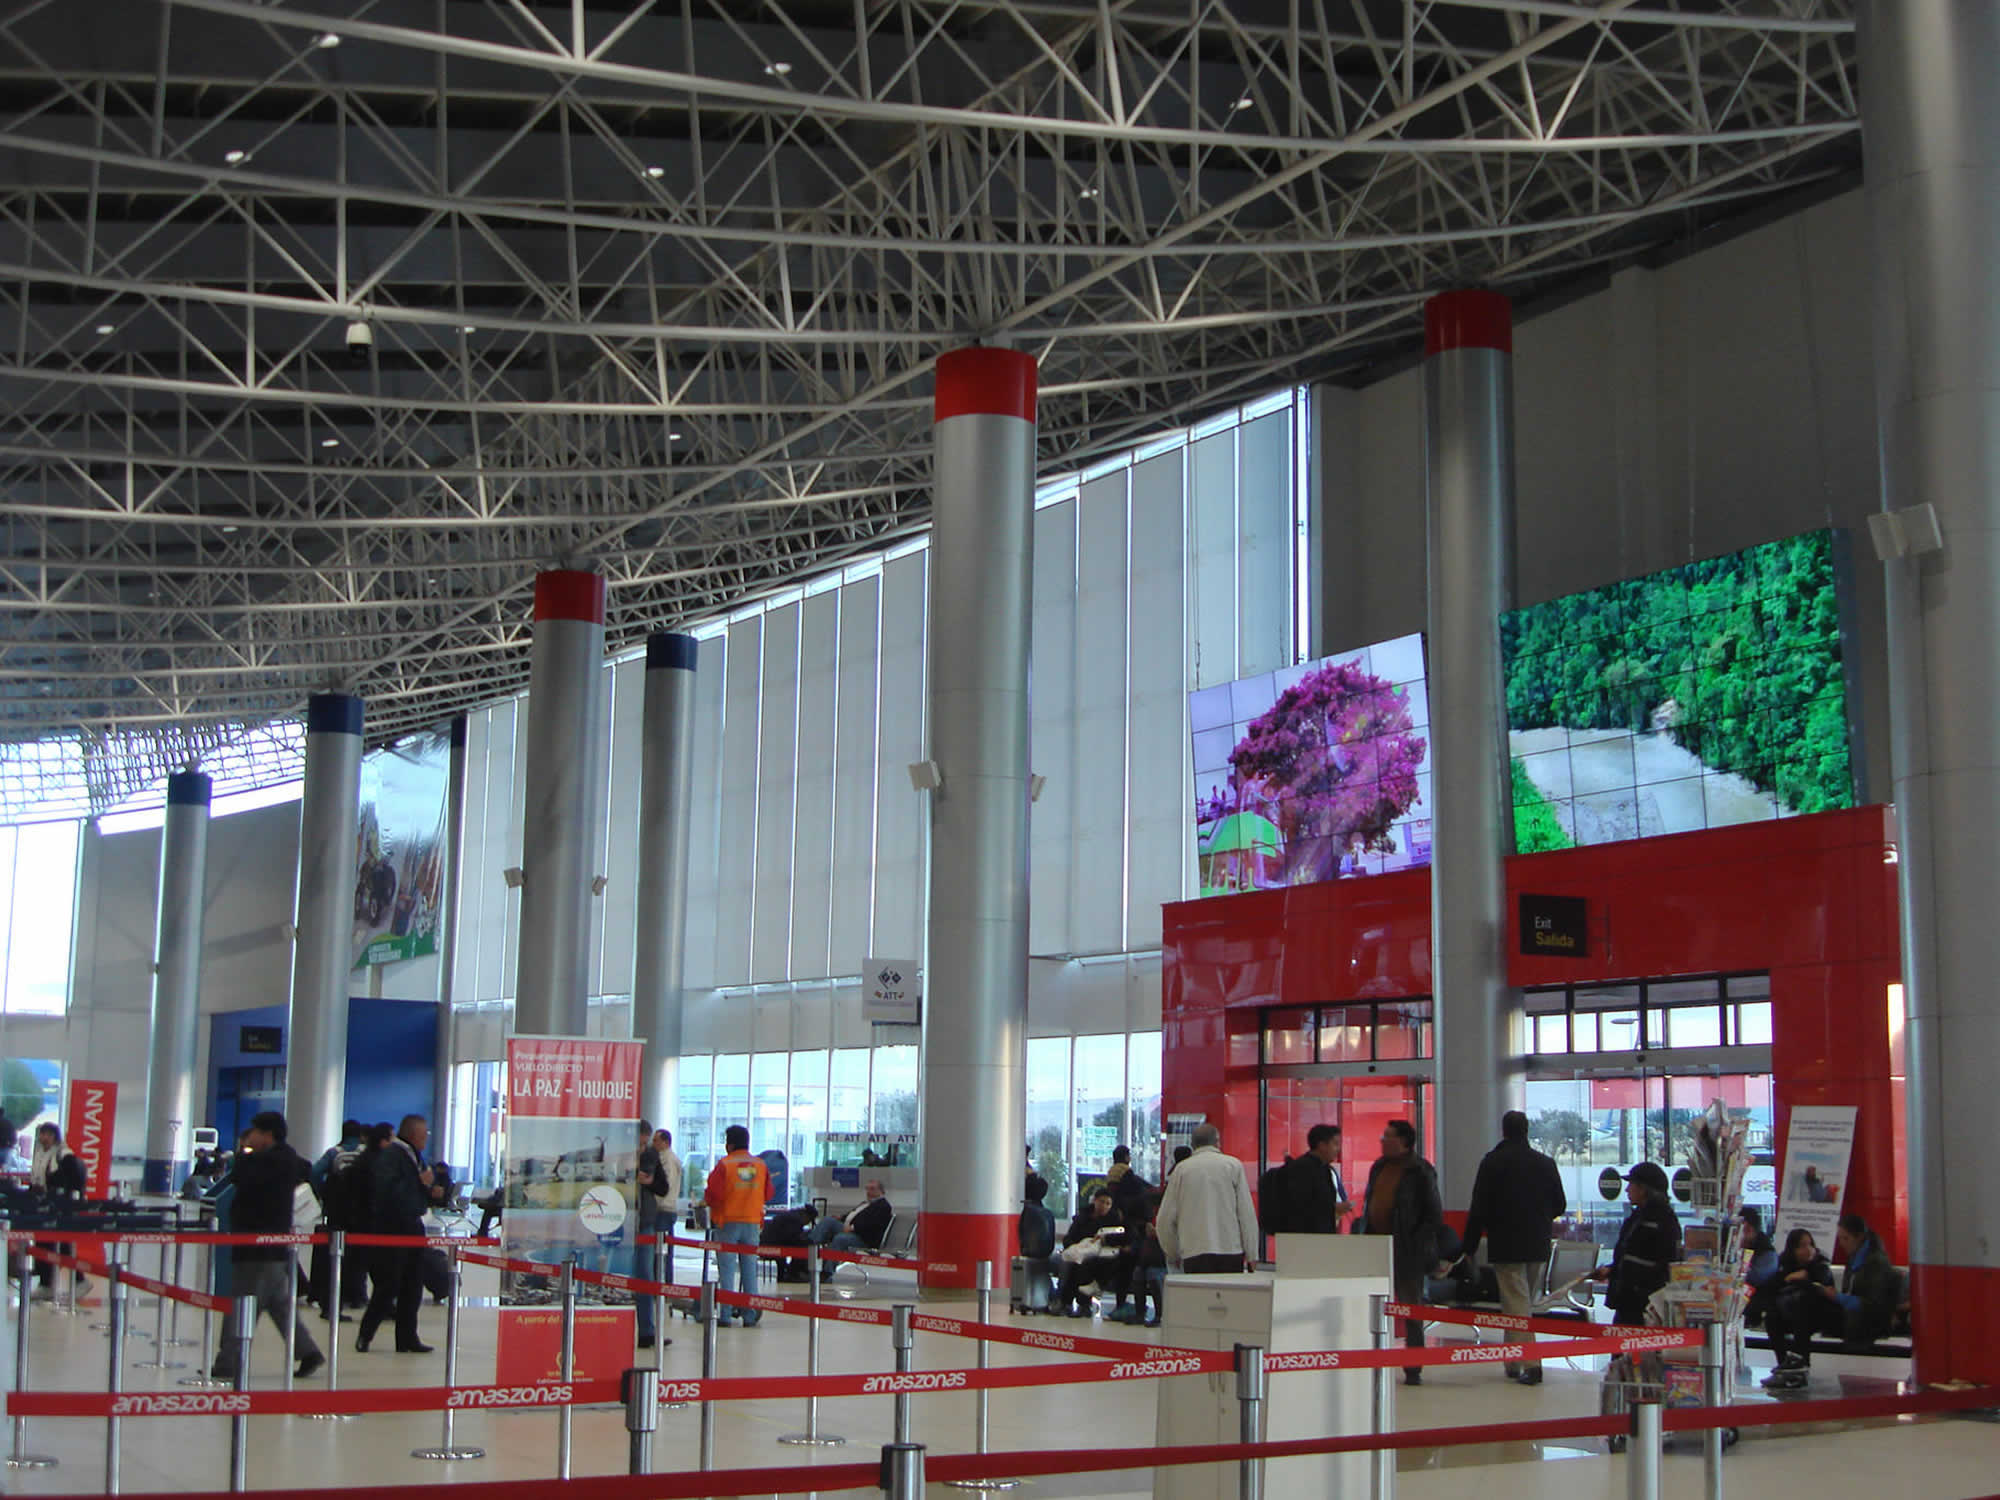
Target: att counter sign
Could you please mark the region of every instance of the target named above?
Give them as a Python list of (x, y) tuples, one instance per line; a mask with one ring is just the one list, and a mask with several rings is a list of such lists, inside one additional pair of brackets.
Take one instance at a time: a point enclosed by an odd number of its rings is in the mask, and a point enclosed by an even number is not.
[(873, 1024), (917, 1026), (921, 1024), (922, 997), (918, 965), (913, 959), (873, 958), (864, 965), (863, 1019)]

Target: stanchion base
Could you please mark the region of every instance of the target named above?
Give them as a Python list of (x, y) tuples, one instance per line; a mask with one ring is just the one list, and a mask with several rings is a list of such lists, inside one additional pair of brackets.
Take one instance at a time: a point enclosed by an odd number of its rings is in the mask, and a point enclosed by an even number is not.
[(199, 1346), (201, 1341), (174, 1337), (170, 1337), (163, 1342), (162, 1347), (177, 1348), (190, 1348)]
[(661, 1402), (662, 1411), (677, 1411), (689, 1409), (694, 1403), (682, 1401)]
[(133, 1368), (163, 1370), (187, 1368), (187, 1362), (182, 1360), (171, 1360), (157, 1357), (152, 1359), (134, 1362)]
[(344, 1421), (353, 1420), (357, 1414), (351, 1413), (328, 1413), (317, 1412), (301, 1414), (308, 1420), (323, 1421)]
[(24, 1455), (8, 1456), (4, 1461), (5, 1467), (12, 1469), (40, 1469), (58, 1467), (58, 1460), (53, 1457), (41, 1455)]
[(436, 1447), (411, 1450), (411, 1457), (419, 1460), (456, 1461), (482, 1459), (486, 1456), (485, 1449), (476, 1447)]
[(219, 1379), (202, 1374), (180, 1377), (176, 1384), (186, 1387), (201, 1389), (234, 1389), (234, 1381)]
[(791, 1446), (824, 1447), (844, 1446), (847, 1440), (842, 1436), (823, 1434), (789, 1434), (781, 1436), (776, 1440), (779, 1444)]
[(943, 1481), (946, 1487), (980, 1491), (1006, 1491), (1020, 1487), (1021, 1481), (1007, 1478), (977, 1478), (971, 1479)]

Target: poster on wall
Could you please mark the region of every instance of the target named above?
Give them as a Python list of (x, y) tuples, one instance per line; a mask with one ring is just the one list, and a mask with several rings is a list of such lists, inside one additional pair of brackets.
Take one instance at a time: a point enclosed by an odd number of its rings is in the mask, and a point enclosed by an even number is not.
[(448, 730), (440, 729), (367, 754), (362, 760), (352, 938), (353, 968), (359, 969), (435, 953), (444, 870), (447, 791), (450, 759)]
[(1423, 636), (1414, 634), (1189, 694), (1195, 797), (1194, 816), (1202, 897), (1428, 866), (1431, 854), (1429, 723)]
[[(502, 1235), (505, 1256), (556, 1266), (571, 1256), (583, 1270), (631, 1274), (634, 1268), (639, 1101), (643, 1043), (582, 1038), (517, 1036), (507, 1041), (508, 1087)], [(502, 1273), (498, 1365), (501, 1384), (554, 1378), (560, 1323), (558, 1289), (552, 1278), (510, 1272)], [(580, 1282), (576, 1334), (577, 1379), (610, 1378), (630, 1363), (632, 1313), (629, 1295)]]
[(103, 1199), (111, 1196), (112, 1136), (115, 1122), (118, 1086), (115, 1081), (72, 1079), (69, 1085), (64, 1121), (68, 1142), (84, 1172), (86, 1180), (86, 1198)]
[(1781, 1244), (1793, 1228), (1807, 1229), (1822, 1252), (1830, 1255), (1842, 1206), (1854, 1136), (1857, 1111), (1855, 1106), (1795, 1106), (1789, 1116), (1774, 1240)]

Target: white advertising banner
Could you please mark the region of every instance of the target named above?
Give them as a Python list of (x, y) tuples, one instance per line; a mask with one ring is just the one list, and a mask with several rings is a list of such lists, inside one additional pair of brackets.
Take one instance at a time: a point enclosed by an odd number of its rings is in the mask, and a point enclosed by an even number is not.
[(921, 986), (917, 962), (912, 959), (872, 958), (866, 961), (863, 972), (863, 1018), (872, 1024), (921, 1025)]
[(1855, 1106), (1798, 1106), (1790, 1110), (1774, 1240), (1781, 1245), (1792, 1228), (1803, 1228), (1811, 1233), (1819, 1250), (1831, 1257), (1853, 1144), (1857, 1111)]

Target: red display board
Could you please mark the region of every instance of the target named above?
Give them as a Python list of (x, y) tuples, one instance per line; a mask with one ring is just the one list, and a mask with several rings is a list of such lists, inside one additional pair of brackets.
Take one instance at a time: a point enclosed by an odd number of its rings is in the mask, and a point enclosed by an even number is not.
[(72, 1079), (69, 1085), (65, 1118), (68, 1143), (85, 1172), (87, 1198), (106, 1199), (111, 1193), (111, 1164), (118, 1086), (115, 1081)]
[[(561, 1314), (558, 1307), (503, 1308), (498, 1330), (495, 1383), (502, 1386), (522, 1386), (560, 1379)], [(574, 1381), (617, 1379), (633, 1362), (634, 1339), (633, 1310), (629, 1307), (580, 1307), (575, 1316)]]

